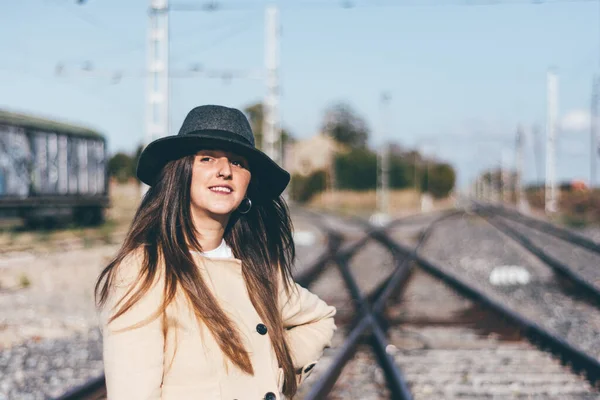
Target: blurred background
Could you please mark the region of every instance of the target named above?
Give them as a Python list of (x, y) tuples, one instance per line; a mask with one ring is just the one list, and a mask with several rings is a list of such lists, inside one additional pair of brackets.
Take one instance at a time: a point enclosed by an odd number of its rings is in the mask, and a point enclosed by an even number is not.
[[(0, 399), (55, 396), (103, 371), (99, 357), (65, 373), (72, 376), (44, 376), (52, 361), (30, 361), (24, 354), (40, 354), (25, 345), (52, 339), (58, 355), (69, 351), (69, 342), (57, 342), (81, 334), (80, 347), (96, 355), (100, 350), (92, 297), (94, 279), (118, 248), (145, 188), (136, 180), (135, 170), (140, 152), (147, 143), (162, 136), (176, 134), (188, 111), (199, 104), (219, 104), (243, 109), (252, 124), (258, 146), (293, 175), (285, 196), (292, 205), (322, 212), (333, 211), (368, 218), (377, 225), (408, 214), (451, 209), (466, 198), (509, 207), (597, 236), (600, 217), (598, 114), (600, 94), (600, 3), (592, 0), (314, 0), (308, 1), (96, 0), (25, 0), (2, 3), (0, 14), (0, 311), (0, 368), (23, 362), (21, 372), (10, 371), (12, 379), (0, 379)], [(298, 217), (299, 237), (313, 245), (312, 224)], [(46, 394), (23, 388), (38, 379)]]

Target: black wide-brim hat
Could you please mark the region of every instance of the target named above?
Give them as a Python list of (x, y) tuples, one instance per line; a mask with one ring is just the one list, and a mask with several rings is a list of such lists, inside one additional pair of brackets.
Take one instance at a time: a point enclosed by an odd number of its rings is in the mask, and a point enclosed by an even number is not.
[(212, 148), (228, 150), (245, 157), (249, 163), (252, 176), (251, 180), (256, 183), (261, 194), (273, 198), (277, 197), (284, 191), (290, 180), (290, 175), (268, 156), (255, 147), (254, 135), (246, 117), (240, 110), (216, 105), (206, 105), (194, 108), (187, 115), (178, 134), (157, 139), (149, 144), (142, 152), (139, 159), (136, 173), (138, 178), (147, 185), (153, 186), (158, 178), (163, 167), (170, 161), (178, 159), (184, 156), (193, 154), (204, 148)]

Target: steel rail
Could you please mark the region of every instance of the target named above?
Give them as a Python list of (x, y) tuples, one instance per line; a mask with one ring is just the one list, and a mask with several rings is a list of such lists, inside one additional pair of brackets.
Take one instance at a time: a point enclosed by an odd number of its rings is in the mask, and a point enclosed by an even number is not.
[[(483, 304), (507, 320), (519, 326), (523, 334), (527, 338), (542, 351), (549, 351), (559, 357), (564, 364), (569, 364), (576, 373), (583, 373), (589, 382), (594, 385), (600, 381), (600, 362), (595, 358), (587, 354), (529, 319), (505, 306), (463, 280), (446, 272), (439, 266), (417, 254), (414, 260), (423, 271), (440, 280), (461, 294), (473, 301)], [(394, 246), (396, 250), (407, 255), (413, 254), (411, 249), (395, 241)]]
[(325, 270), (326, 265), (333, 259), (335, 253), (338, 252), (343, 240), (342, 236), (334, 232), (327, 232), (327, 248), (323, 253), (311, 266), (306, 268), (302, 273), (295, 277), (295, 281), (300, 285), (304, 287), (309, 287)]
[[(368, 319), (372, 334), (370, 340), (378, 361), (384, 372), (393, 399), (410, 400), (412, 396), (408, 388), (406, 381), (392, 357), (388, 354), (386, 350), (388, 344), (379, 321), (375, 317), (370, 305), (366, 301), (361, 291), (348, 266), (348, 257), (338, 256), (335, 261), (340, 271), (348, 289), (360, 313)], [(313, 397), (309, 394), (308, 399), (323, 397)]]
[[(352, 245), (340, 250), (339, 248), (343, 240), (343, 235), (327, 226), (322, 221), (322, 215), (312, 210), (304, 209), (297, 209), (312, 219), (321, 230), (325, 231), (328, 237), (328, 245), (329, 251), (324, 252), (313, 264), (304, 271), (295, 277), (295, 281), (302, 286), (307, 287), (311, 285), (313, 281), (317, 279), (324, 270), (327, 263), (333, 261), (337, 251), (342, 251), (345, 257), (349, 257), (360, 249), (382, 230), (390, 229), (400, 224), (408, 223), (425, 216), (429, 217), (441, 212), (436, 212), (429, 214), (423, 214), (411, 215), (394, 220), (384, 227), (374, 227), (367, 221), (359, 217), (351, 217), (343, 215), (339, 218), (349, 219), (363, 226), (367, 231), (365, 235)], [(460, 211), (443, 211), (440, 219), (462, 212)], [(372, 292), (369, 297), (373, 296)]]
[[(464, 296), (486, 306), (511, 322), (519, 326), (524, 336), (543, 351), (550, 351), (560, 357), (563, 363), (567, 363), (577, 372), (583, 372), (588, 380), (594, 384), (600, 381), (600, 362), (528, 319), (513, 311), (462, 280), (445, 272), (442, 268), (425, 259), (418, 254), (419, 247), (429, 237), (433, 226), (438, 220), (432, 222), (422, 234), (416, 247), (412, 248), (405, 246), (390, 238), (385, 230), (401, 222), (397, 221), (383, 228), (374, 228), (364, 220), (360, 222), (368, 231), (365, 236), (353, 245), (344, 249), (339, 249), (342, 241), (339, 234), (327, 228), (328, 236), (328, 250), (306, 272), (298, 277), (297, 281), (303, 280), (306, 285), (312, 283), (331, 261), (335, 262), (342, 273), (349, 291), (362, 300), (357, 302), (359, 315), (352, 324), (353, 328), (348, 335), (342, 347), (337, 351), (332, 365), (312, 387), (307, 399), (323, 398), (330, 392), (346, 364), (357, 350), (358, 346), (367, 335), (380, 364), (392, 366), (388, 369), (384, 368), (387, 382), (400, 382), (396, 389), (401, 393), (406, 389), (403, 397), (392, 397), (397, 399), (411, 398), (407, 386), (395, 364), (393, 359), (386, 351), (385, 331), (382, 327), (387, 321), (379, 316), (390, 297), (402, 287), (411, 271), (411, 260), (425, 272), (440, 280)], [(392, 252), (397, 261), (395, 269), (391, 276), (365, 297), (361, 294), (347, 266), (347, 261), (372, 238)], [(92, 394), (91, 385), (83, 385), (58, 398), (62, 400), (71, 400), (85, 398), (85, 392)], [(96, 391), (102, 387), (104, 376), (96, 379)], [(458, 213), (443, 216), (440, 220)], [(313, 276), (309, 273), (312, 269)]]
[(568, 364), (576, 373), (583, 373), (588, 381), (594, 385), (600, 383), (600, 361), (577, 348), (560, 337), (550, 332), (533, 321), (514, 311), (505, 306), (463, 280), (446, 272), (439, 266), (424, 258), (408, 246), (403, 245), (392, 239), (385, 232), (381, 232), (373, 237), (383, 245), (391, 247), (395, 251), (408, 257), (413, 257), (416, 263), (423, 271), (445, 283), (459, 293), (473, 301), (484, 305), (520, 328), (523, 334), (527, 338), (542, 351), (549, 351), (559, 357), (564, 364)]
[(600, 289), (590, 282), (583, 276), (564, 263), (553, 257), (547, 253), (541, 248), (534, 244), (528, 237), (496, 218), (488, 211), (478, 210), (477, 213), (486, 221), (491, 225), (508, 236), (550, 267), (554, 272), (570, 281), (575, 286), (581, 290), (588, 297), (594, 301), (589, 302), (596, 307), (600, 308)]
[(324, 399), (332, 389), (347, 362), (353, 357), (364, 335), (369, 334), (371, 345), (377, 358), (378, 363), (384, 372), (393, 399), (406, 400), (413, 399), (405, 379), (393, 359), (387, 352), (387, 341), (382, 327), (371, 310), (369, 305), (355, 285), (354, 279), (343, 261), (338, 265), (350, 292), (354, 292), (353, 297), (358, 304), (359, 311), (361, 316), (360, 320), (348, 335), (341, 349), (337, 352), (333, 363), (319, 380), (312, 385), (310, 391), (304, 399), (309, 400)]
[[(382, 325), (390, 326), (386, 319), (381, 315), (388, 300), (391, 296), (403, 287), (411, 271), (410, 264), (419, 248), (429, 237), (435, 224), (460, 212), (459, 211), (446, 214), (431, 222), (425, 231), (421, 233), (413, 253), (405, 258), (399, 258), (400, 253), (390, 246), (393, 242), (386, 241), (385, 230), (392, 226), (398, 225), (402, 220), (397, 220), (385, 227), (374, 229), (368, 222), (353, 217), (354, 222), (359, 222), (364, 228), (369, 229), (367, 236), (380, 241), (384, 241), (383, 245), (391, 251), (396, 261), (395, 272), (367, 296), (368, 302), (362, 295), (347, 266), (347, 261), (355, 250), (354, 246), (345, 253), (337, 255), (336, 260), (348, 289), (359, 306), (359, 314), (350, 325), (349, 334), (341, 349), (337, 352), (333, 362), (329, 368), (312, 387), (305, 400), (322, 399), (332, 390), (346, 363), (350, 360), (357, 349), (362, 336), (369, 334), (369, 341), (385, 374), (393, 399), (411, 399), (412, 395), (404, 378), (394, 360), (387, 352), (385, 333)], [(318, 223), (323, 224), (320, 219)]]
[(551, 223), (530, 217), (504, 207), (494, 206), (476, 202), (477, 206), (484, 209), (490, 209), (496, 212), (497, 214), (523, 225), (566, 241), (595, 253), (600, 254), (600, 243), (594, 241), (588, 238)]
[(62, 395), (56, 398), (55, 400), (70, 400), (97, 399), (101, 397), (94, 396), (96, 397), (91, 397), (99, 392), (105, 388), (105, 376), (103, 373), (102, 375), (87, 382), (70, 390)]
[[(460, 294), (473, 301), (485, 306), (506, 320), (518, 326), (523, 335), (534, 345), (542, 351), (548, 351), (558, 356), (563, 364), (568, 365), (574, 372), (584, 374), (587, 380), (594, 385), (600, 382), (600, 362), (596, 359), (529, 319), (505, 306), (463, 280), (446, 272), (442, 268), (419, 255), (416, 248), (412, 249), (390, 238), (385, 231), (380, 230), (372, 237), (388, 248), (397, 253), (413, 259), (418, 267), (431, 276), (440, 280)], [(313, 385), (311, 393), (322, 394), (328, 393), (333, 387), (345, 364), (356, 350), (361, 336), (371, 332), (369, 319), (362, 316), (351, 331), (344, 345), (337, 354), (332, 365), (321, 379)], [(402, 269), (398, 268), (389, 280), (389, 284), (378, 287), (373, 293), (381, 294), (372, 296), (377, 299), (373, 311), (382, 307), (395, 289), (396, 283), (402, 281)], [(363, 222), (363, 226), (367, 227), (369, 223)], [(312, 399), (319, 398), (313, 395)]]
[[(376, 318), (389, 325), (388, 320), (381, 318), (386, 302), (395, 294), (400, 295), (412, 271), (411, 264), (419, 250), (429, 238), (435, 225), (442, 221), (453, 217), (463, 212), (461, 211), (454, 211), (456, 212), (445, 213), (430, 223), (430, 225), (424, 230), (420, 234), (412, 254), (401, 257), (402, 253), (398, 252), (394, 246), (395, 243), (386, 235), (387, 230), (398, 225), (395, 221), (391, 223), (382, 230), (376, 230), (372, 237), (390, 250), (396, 259), (397, 264), (393, 272), (388, 279), (382, 281), (380, 285), (373, 290), (369, 296), (370, 302), (373, 306), (373, 310)], [(358, 318), (349, 325), (352, 327), (358, 322)], [(368, 227), (368, 223), (363, 220), (362, 222), (365, 227)]]

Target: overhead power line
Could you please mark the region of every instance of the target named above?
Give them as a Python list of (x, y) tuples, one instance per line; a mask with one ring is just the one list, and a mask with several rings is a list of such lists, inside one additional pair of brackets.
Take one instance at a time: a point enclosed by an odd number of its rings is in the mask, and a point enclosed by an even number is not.
[[(315, 9), (319, 10), (326, 9), (348, 9), (359, 8), (364, 9), (387, 8), (412, 7), (444, 7), (467, 6), (492, 6), (515, 5), (538, 5), (564, 3), (596, 3), (598, 0), (410, 0), (388, 1), (373, 1), (365, 2), (348, 0), (327, 2), (321, 1), (285, 3), (279, 3), (279, 9)], [(170, 11), (207, 12), (211, 12), (235, 10), (246, 10), (263, 8), (270, 3), (266, 1), (252, 2), (229, 2), (212, 1), (196, 2), (189, 1), (172, 3), (169, 7)]]
[[(207, 68), (200, 64), (192, 64), (188, 69), (170, 70), (168, 75), (170, 79), (197, 78), (203, 77), (221, 79), (228, 82), (233, 79), (240, 79), (263, 80), (265, 76), (264, 70), (253, 70), (219, 69)], [(130, 71), (117, 69), (97, 69), (91, 64), (84, 64), (80, 69), (68, 69), (62, 64), (58, 64), (55, 69), (55, 76), (60, 77), (92, 77), (109, 79), (111, 83), (115, 84), (120, 83), (122, 79), (129, 78), (148, 78), (149, 71), (139, 70)]]
[(189, 41), (182, 46), (180, 45), (171, 57), (171, 62), (174, 63), (180, 59), (190, 55), (197, 56), (202, 52), (210, 48), (223, 43), (246, 32), (256, 24), (259, 20), (255, 18), (249, 18), (250, 15), (244, 14), (243, 19), (230, 21), (226, 26), (228, 29), (220, 33), (216, 38), (206, 41), (207, 40), (200, 41), (196, 37), (194, 41)]

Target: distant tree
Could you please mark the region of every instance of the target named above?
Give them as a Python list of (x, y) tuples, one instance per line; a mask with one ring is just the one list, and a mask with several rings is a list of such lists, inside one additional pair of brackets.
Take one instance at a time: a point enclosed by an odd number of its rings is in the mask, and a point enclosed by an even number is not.
[(401, 189), (414, 185), (414, 170), (410, 159), (397, 155), (393, 154), (390, 156), (389, 167), (389, 184), (390, 188)]
[(330, 136), (340, 143), (352, 148), (364, 148), (367, 144), (369, 134), (369, 130), (367, 124), (364, 119), (357, 114), (349, 104), (341, 102), (333, 105), (326, 110), (322, 124), (321, 131)]
[(439, 164), (435, 164), (425, 169), (422, 175), (423, 180), (422, 185), (423, 191), (426, 191), (436, 198), (442, 198), (448, 196), (454, 187), (456, 179), (455, 171), (451, 165), (443, 163)]
[(257, 102), (243, 108), (249, 120), (252, 129), (255, 137), (256, 147), (262, 150), (263, 134), (262, 130), (263, 128), (263, 120), (264, 118), (263, 105), (261, 102)]
[[(377, 185), (377, 154), (367, 148), (357, 148), (345, 153), (338, 154), (335, 159), (335, 165), (336, 185), (337, 189), (366, 190), (375, 189)], [(389, 187), (392, 189), (402, 189), (414, 186), (414, 180), (415, 176), (414, 163), (411, 157), (403, 156), (396, 154), (391, 154), (389, 160)]]
[(133, 162), (132, 157), (127, 154), (122, 152), (118, 152), (109, 159), (108, 164), (108, 172), (109, 176), (114, 177), (118, 181), (123, 183), (127, 181), (130, 177), (134, 176), (132, 173), (132, 166)]
[(315, 195), (326, 190), (326, 180), (327, 176), (325, 171), (321, 170), (318, 170), (307, 176), (303, 176), (298, 174), (293, 174), (292, 177), (290, 186), (292, 198), (296, 201), (303, 203), (307, 202)]
[(335, 184), (337, 189), (342, 189), (367, 190), (376, 188), (377, 180), (377, 155), (367, 148), (357, 148), (346, 153), (338, 154), (335, 159)]
[[(264, 110), (262, 102), (256, 102), (244, 108), (244, 111), (249, 121), (254, 134), (256, 147), (261, 150), (264, 150), (263, 135)], [(284, 128), (281, 131), (281, 138), (284, 149), (286, 144), (294, 142), (293, 136)]]

